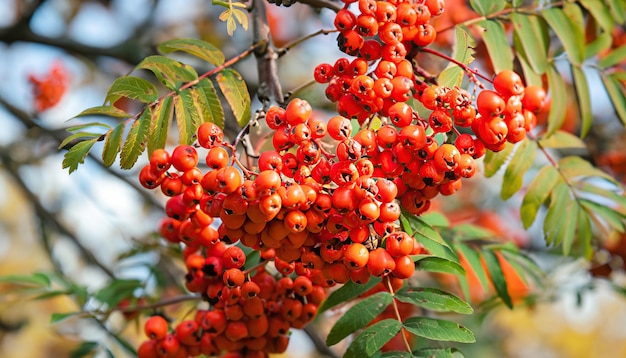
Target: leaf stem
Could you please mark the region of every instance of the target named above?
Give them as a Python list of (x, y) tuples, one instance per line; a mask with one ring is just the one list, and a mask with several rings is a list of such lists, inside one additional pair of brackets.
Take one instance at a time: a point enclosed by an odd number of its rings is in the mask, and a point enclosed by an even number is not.
[[(397, 320), (402, 324), (403, 321), (399, 311), (395, 296), (395, 293), (388, 276), (387, 275), (384, 279), (384, 280), (392, 297), (393, 298), (392, 303), (394, 310), (395, 315)], [(410, 344), (405, 334), (404, 333), (404, 328), (401, 328), (400, 333), (402, 336), (405, 347), (407, 350), (407, 352), (411, 353), (412, 351)]]

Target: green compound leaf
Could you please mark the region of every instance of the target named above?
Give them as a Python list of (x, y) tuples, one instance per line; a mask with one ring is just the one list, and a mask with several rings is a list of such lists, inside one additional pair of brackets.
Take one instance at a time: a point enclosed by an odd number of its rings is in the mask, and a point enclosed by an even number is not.
[(175, 111), (179, 134), (179, 139), (180, 143), (188, 145), (194, 141), (194, 137), (199, 124), (199, 115), (194, 104), (191, 92), (192, 91), (186, 90), (175, 96), (174, 101)]
[(550, 111), (548, 117), (548, 128), (546, 136), (549, 136), (553, 134), (562, 127), (565, 119), (567, 102), (567, 94), (565, 84), (561, 75), (554, 66), (549, 66), (547, 70), (547, 75), (551, 100)]
[(497, 0), (470, 0), (470, 4), (473, 10), (474, 10), (482, 16), (487, 16), (495, 13), (502, 10), (505, 7), (506, 3), (505, 1)]
[(528, 139), (526, 139), (518, 144), (514, 154), (505, 171), (500, 195), (503, 200), (506, 200), (513, 196), (522, 186), (524, 174), (528, 171), (534, 161), (537, 150), (537, 143)]
[(330, 294), (319, 307), (318, 314), (319, 314), (331, 308), (351, 300), (361, 295), (382, 281), (379, 277), (372, 277), (366, 284), (357, 284), (351, 281), (349, 281), (338, 289), (330, 293)]
[(111, 130), (107, 133), (102, 154), (103, 164), (108, 167), (112, 165), (121, 149), (121, 146), (125, 127), (125, 123), (123, 122), (118, 124), (115, 128)]
[(158, 55), (150, 56), (141, 61), (136, 67), (136, 69), (145, 69), (153, 72), (160, 82), (168, 88), (172, 90), (178, 89), (183, 82), (187, 82), (195, 80), (198, 76), (195, 70), (190, 66), (166, 57)]
[(234, 115), (239, 126), (243, 128), (249, 121), (251, 116), (251, 111), (250, 107), (251, 101), (247, 86), (245, 82), (239, 73), (231, 69), (225, 69), (216, 75), (216, 80), (220, 89), (227, 101)]
[(124, 97), (136, 100), (145, 103), (150, 103), (154, 101), (158, 98), (158, 92), (155, 86), (148, 81), (142, 78), (131, 76), (125, 76), (116, 79), (110, 87), (105, 98), (105, 102), (114, 103), (120, 98)]
[(586, 45), (585, 58), (588, 59), (598, 55), (600, 53), (607, 50), (611, 47), (612, 43), (612, 38), (611, 33), (605, 33), (600, 34), (592, 41)]
[(492, 282), (494, 286), (499, 297), (500, 297), (507, 307), (512, 308), (513, 304), (512, 300), (508, 292), (507, 285), (500, 263), (496, 255), (492, 250), (486, 248), (482, 250), (484, 262)]
[(65, 153), (64, 158), (62, 164), (62, 169), (68, 168), (70, 174), (77, 169), (79, 164), (83, 164), (86, 157), (93, 146), (97, 142), (98, 138), (93, 138), (88, 140), (82, 141), (73, 146)]
[(501, 167), (505, 164), (508, 159), (510, 154), (514, 148), (513, 144), (507, 142), (505, 147), (502, 151), (498, 152), (487, 151), (483, 162), (484, 166), (484, 175), (487, 177), (491, 177), (496, 174)]
[[(454, 246), (461, 254), (465, 259), (473, 271), (476, 275), (482, 287), (482, 289), (486, 291), (489, 290), (489, 279), (482, 263), (481, 257), (478, 251), (466, 245), (462, 244), (458, 244)], [(465, 297), (468, 299), (470, 298), (469, 292), (464, 292)], [(466, 275), (469, 274), (466, 270)]]
[(520, 213), (521, 218), (524, 228), (527, 229), (531, 226), (535, 219), (539, 209), (548, 198), (554, 187), (562, 180), (557, 170), (553, 166), (549, 165), (541, 168), (536, 176), (529, 186), (521, 204)]
[(501, 22), (494, 20), (483, 20), (478, 24), (484, 28), (482, 35), (484, 41), (495, 71), (497, 73), (507, 69), (510, 70), (513, 68), (513, 54), (503, 26)]
[(464, 343), (472, 343), (476, 341), (473, 333), (467, 328), (455, 322), (445, 320), (422, 317), (411, 317), (404, 321), (403, 327), (411, 333), (431, 340), (459, 342)]
[(605, 205), (602, 205), (592, 201), (585, 199), (580, 199), (579, 201), (583, 209), (587, 212), (589, 216), (595, 216), (600, 217), (611, 227), (615, 230), (621, 232), (625, 232), (626, 216), (620, 213)]
[(564, 48), (571, 62), (575, 65), (580, 65), (584, 61), (585, 51), (585, 44), (584, 29), (571, 20), (568, 16), (562, 9), (553, 7), (542, 11), (541, 13), (548, 24), (556, 34)]
[(432, 311), (441, 312), (454, 312), (464, 314), (469, 314), (473, 313), (472, 307), (467, 303), (454, 295), (435, 288), (424, 288), (420, 287), (407, 291), (404, 290), (397, 292), (395, 296), (399, 301), (412, 304)]
[(173, 104), (174, 100), (172, 96), (168, 96), (156, 105), (153, 114), (150, 124), (147, 144), (148, 148), (148, 153), (151, 154), (156, 149), (164, 148), (167, 141), (169, 127), (173, 117)]
[(350, 345), (345, 353), (344, 358), (356, 358), (371, 357), (376, 353), (401, 330), (402, 324), (395, 319), (385, 319), (365, 329), (359, 335)]
[(149, 130), (151, 115), (150, 107), (145, 107), (145, 108), (140, 117), (134, 121), (131, 127), (121, 150), (120, 157), (120, 167), (123, 169), (131, 169), (145, 148), (145, 144)]
[(224, 129), (224, 111), (215, 88), (209, 79), (203, 79), (191, 90), (195, 105), (200, 116), (201, 123), (211, 122)]
[(388, 307), (392, 303), (393, 298), (389, 292), (379, 292), (364, 299), (360, 302), (356, 304), (340, 317), (331, 329), (326, 340), (326, 345), (331, 346), (336, 344), (349, 335), (363, 328)]
[(164, 54), (168, 54), (177, 51), (182, 51), (204, 60), (216, 66), (222, 65), (225, 60), (224, 54), (215, 46), (207, 42), (198, 39), (188, 38), (181, 38), (167, 41), (158, 45), (158, 51)]
[(516, 12), (511, 15), (513, 23), (515, 37), (518, 39), (519, 49), (516, 45), (516, 49), (519, 54), (522, 54), (526, 61), (537, 75), (543, 75), (549, 66), (548, 58), (549, 38), (547, 25), (539, 16), (527, 15)]

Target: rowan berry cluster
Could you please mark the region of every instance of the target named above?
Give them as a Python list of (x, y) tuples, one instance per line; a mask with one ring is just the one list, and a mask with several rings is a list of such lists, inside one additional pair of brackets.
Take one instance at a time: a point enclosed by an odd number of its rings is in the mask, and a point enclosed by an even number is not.
[[(428, 20), (443, 12), (443, 0), (385, 2), (370, 0), (358, 0), (359, 15), (355, 15), (347, 6), (336, 14), (335, 25), (339, 31), (338, 47), (356, 59), (341, 58), (334, 63), (317, 65), (313, 76), (318, 82), (327, 84), (326, 96), (337, 104), (338, 115), (322, 121), (313, 117), (309, 102), (295, 98), (284, 107), (272, 106), (265, 112), (265, 123), (273, 130), (272, 149), (261, 153), (254, 168), (245, 168), (237, 159), (235, 147), (224, 141), (223, 131), (214, 123), (204, 123), (198, 128), (196, 145), (179, 145), (170, 153), (162, 148), (154, 151), (138, 176), (143, 187), (159, 189), (169, 198), (159, 233), (171, 243), (182, 245), (187, 272), (186, 288), (201, 295), (210, 305), (210, 310), (198, 310), (195, 319), (183, 321), (172, 331), (155, 316), (145, 323), (148, 340), (140, 347), (140, 357), (180, 357), (223, 354), (245, 357), (263, 357), (286, 350), (290, 327), (301, 328), (314, 318), (329, 286), (348, 282), (365, 283), (373, 276), (385, 277), (385, 282), (397, 284), (412, 276), (416, 268), (411, 256), (427, 252), (417, 240), (400, 229), (399, 220), (403, 210), (417, 216), (429, 210), (431, 200), (439, 194), (451, 195), (461, 187), (461, 180), (476, 174), (476, 160), (488, 150), (501, 151), (507, 142), (519, 142), (536, 124), (535, 113), (544, 107), (546, 94), (542, 87), (526, 86), (514, 71), (501, 71), (493, 80), (494, 90), (481, 90), (476, 98), (464, 89), (426, 84), (413, 59), (417, 52), (434, 41), (436, 34)], [(260, 251), (260, 263), (246, 263), (245, 247)], [(411, 99), (419, 101), (430, 113), (425, 119), (408, 103)], [(199, 163), (200, 153), (205, 154), (206, 172)]]

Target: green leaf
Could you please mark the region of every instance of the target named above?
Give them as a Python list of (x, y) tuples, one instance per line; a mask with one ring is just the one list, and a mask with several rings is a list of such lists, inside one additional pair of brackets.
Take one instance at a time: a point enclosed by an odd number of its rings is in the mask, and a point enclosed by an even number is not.
[(601, 59), (598, 63), (599, 67), (606, 69), (617, 65), (624, 62), (624, 60), (626, 57), (626, 45), (623, 45), (613, 50), (607, 55)]
[(582, 245), (584, 258), (590, 261), (593, 258), (594, 252), (592, 245), (591, 246), (593, 235), (591, 227), (590, 217), (585, 210), (578, 210), (578, 215), (577, 222), (578, 230), (577, 235)]
[(436, 227), (445, 228), (450, 226), (450, 222), (447, 217), (443, 214), (439, 212), (428, 212), (419, 216), (423, 222), (431, 227)]
[(560, 171), (566, 178), (591, 177), (599, 177), (605, 179), (610, 182), (617, 185), (618, 183), (614, 178), (603, 171), (595, 167), (589, 162), (579, 156), (569, 156), (561, 159), (558, 163)]
[(497, 236), (494, 232), (485, 228), (471, 224), (460, 224), (455, 226), (450, 232), (452, 235), (453, 240), (457, 241), (480, 240), (492, 240)]
[[(504, 70), (511, 70), (513, 67), (513, 54), (503, 26), (501, 22), (494, 20), (484, 20), (479, 23), (480, 26), (484, 28), (482, 35), (483, 40), (485, 43), (488, 53), (493, 65), (495, 73), (498, 73)], [(496, 2), (504, 4), (501, 0)]]
[(608, 6), (609, 4), (611, 14), (615, 20), (617, 24), (623, 24), (626, 20), (626, 3), (622, 0), (608, 0)]
[(89, 108), (83, 111), (74, 117), (78, 117), (94, 115), (99, 115), (108, 116), (116, 118), (128, 118), (132, 116), (126, 112), (111, 105), (106, 106), (98, 106)]
[(428, 224), (421, 218), (403, 211), (400, 218), (401, 223), (403, 230), (413, 237), (426, 248), (429, 253), (436, 256), (441, 257), (447, 260), (458, 263), (458, 258), (448, 244), (444, 241), (439, 232)]
[(379, 292), (364, 299), (352, 307), (340, 317), (330, 330), (326, 340), (326, 345), (331, 346), (336, 344), (349, 335), (363, 328), (390, 305), (393, 299), (389, 292)]
[(141, 154), (145, 149), (145, 144), (150, 125), (151, 113), (150, 107), (145, 107), (140, 117), (134, 121), (129, 131), (120, 153), (120, 167), (123, 169), (128, 169), (132, 168)]
[(471, 268), (471, 269), (476, 275), (481, 285), (484, 290), (489, 290), (489, 279), (483, 265), (479, 252), (466, 245), (461, 244), (457, 244), (455, 247), (464, 257)]
[(626, 97), (624, 88), (616, 78), (612, 75), (607, 75), (602, 77), (603, 82), (611, 101), (617, 115), (623, 124), (626, 125)]
[(80, 358), (88, 356), (90, 356), (95, 352), (99, 345), (99, 343), (98, 342), (90, 341), (86, 341), (84, 342), (83, 342), (75, 349), (70, 353), (70, 358)]
[(430, 256), (419, 256), (416, 262), (416, 270), (420, 270), (428, 272), (434, 272), (455, 274), (459, 274), (463, 275), (466, 271), (457, 263), (440, 257)]
[(187, 82), (195, 80), (198, 76), (195, 70), (190, 66), (164, 56), (154, 55), (155, 56), (150, 56), (141, 61), (136, 67), (136, 69), (145, 69), (153, 72), (160, 82), (168, 88), (173, 90), (178, 89), (183, 82)]
[[(527, 86), (538, 86), (542, 87), (543, 85), (542, 77), (535, 72), (529, 64), (525, 58), (525, 56), (520, 55), (517, 57), (523, 72), (524, 78)], [(516, 41), (515, 49), (521, 48), (521, 45), (518, 45)], [(517, 35), (514, 35), (514, 40), (517, 41)]]
[(596, 21), (605, 32), (612, 33), (615, 22), (611, 14), (610, 9), (604, 1), (590, 0), (580, 0), (581, 5), (586, 8)]
[(515, 270), (518, 274), (518, 276), (524, 280), (524, 282), (528, 283), (527, 276), (531, 276), (535, 282), (543, 282), (545, 279), (545, 274), (543, 270), (532, 260), (527, 256), (523, 254), (515, 247), (516, 251), (505, 249), (500, 250), (500, 251), (506, 260)]
[(199, 116), (194, 105), (192, 95), (190, 91), (186, 90), (174, 97), (174, 103), (180, 143), (189, 145), (194, 141), (194, 137), (199, 124)]
[(405, 329), (411, 333), (431, 340), (444, 341), (449, 341), (465, 343), (472, 343), (476, 341), (475, 337), (471, 331), (458, 323), (445, 320), (422, 317), (412, 317), (405, 320), (403, 325)]
[(590, 216), (598, 216), (602, 218), (609, 226), (618, 231), (624, 232), (625, 228), (626, 220), (626, 216), (619, 213), (609, 207), (594, 202), (589, 200), (583, 199), (579, 199), (580, 204)]
[(102, 155), (103, 162), (106, 167), (111, 166), (114, 162), (117, 155), (120, 151), (125, 127), (125, 123), (121, 122), (113, 129), (108, 132), (105, 140)]
[(485, 177), (491, 177), (497, 173), (498, 171), (507, 160), (514, 147), (512, 144), (507, 142), (506, 146), (502, 151), (498, 152), (487, 151), (485, 155), (483, 163), (484, 167), (484, 173)]
[(12, 284), (33, 286), (50, 287), (51, 283), (50, 278), (46, 275), (42, 273), (35, 273), (31, 275), (6, 275), (0, 276), (0, 283), (8, 283)]
[(158, 51), (164, 54), (168, 54), (177, 51), (182, 51), (204, 60), (216, 66), (222, 65), (225, 60), (224, 54), (215, 46), (207, 42), (198, 39), (188, 38), (181, 38), (167, 41), (158, 45)]
[(595, 56), (602, 52), (607, 50), (611, 47), (612, 43), (612, 38), (611, 33), (606, 33), (606, 32), (598, 35), (594, 40), (587, 44), (585, 54), (585, 58), (590, 58)]
[(406, 291), (404, 290), (397, 292), (395, 296), (399, 301), (412, 304), (432, 311), (441, 312), (454, 312), (464, 314), (471, 314), (473, 311), (472, 307), (467, 303), (456, 296), (441, 290), (434, 288), (421, 288), (415, 288), (410, 291)]
[(486, 267), (492, 282), (495, 288), (498, 295), (503, 301), (507, 307), (512, 308), (513, 304), (511, 298), (508, 293), (506, 280), (505, 280), (503, 272), (498, 259), (494, 252), (489, 249), (483, 249), (482, 252)]
[(150, 124), (147, 145), (149, 155), (156, 149), (164, 148), (167, 141), (169, 127), (173, 114), (173, 96), (168, 96), (156, 105), (153, 113), (153, 117), (150, 122)]
[[(586, 77), (582, 69), (572, 65), (573, 83), (576, 91), (577, 101), (581, 119), (581, 138), (584, 138), (590, 130), (593, 118), (591, 107), (591, 99), (588, 85)], [(582, 141), (579, 142), (583, 144), (583, 147), (586, 147)]]
[(366, 284), (357, 284), (351, 281), (348, 282), (338, 289), (330, 293), (328, 296), (320, 306), (318, 310), (318, 314), (338, 305), (343, 304), (361, 295), (382, 281), (379, 277), (372, 277)]
[(103, 128), (107, 130), (111, 129), (111, 126), (107, 124), (99, 122), (91, 122), (87, 123), (76, 125), (66, 128), (67, 131), (72, 132), (78, 131), (87, 128), (94, 127), (98, 127)]
[(532, 15), (526, 15), (515, 11), (511, 16), (514, 28), (514, 33), (520, 46), (516, 48), (517, 52), (524, 55), (526, 61), (537, 75), (541, 75), (545, 73), (549, 65), (547, 54), (550, 42), (546, 23), (540, 17)]
[(550, 136), (562, 127), (565, 119), (567, 102), (567, 95), (566, 88), (561, 75), (554, 66), (548, 66), (547, 73), (551, 102), (548, 118), (548, 130), (546, 136)]
[(104, 101), (113, 104), (120, 98), (124, 97), (136, 100), (145, 103), (150, 103), (154, 101), (158, 98), (158, 92), (155, 86), (145, 79), (133, 76), (122, 76), (124, 77), (117, 78), (110, 87)]
[(222, 71), (216, 76), (216, 80), (221, 91), (225, 97), (240, 127), (244, 127), (249, 122), (251, 114), (250, 106), (251, 102), (250, 96), (245, 82), (239, 73), (231, 69), (227, 69)]
[[(451, 358), (458, 357), (459, 352), (454, 348), (424, 348), (414, 351), (412, 357), (415, 358)], [(462, 357), (464, 355), (459, 355)]]
[(73, 316), (79, 315), (83, 313), (81, 312), (71, 312), (67, 313), (52, 313), (50, 322), (51, 324), (55, 324), (60, 322)]
[(260, 262), (260, 251), (258, 250), (251, 250), (251, 252), (250, 253), (246, 255), (246, 258), (244, 266), (243, 265), (244, 270), (247, 270), (254, 266)]
[[(456, 37), (452, 55), (452, 58), (464, 64), (468, 64), (472, 62), (474, 58), (473, 58), (475, 42), (467, 29), (461, 26), (456, 26), (455, 33)], [(464, 76), (463, 70), (457, 65), (450, 63), (447, 68), (442, 71), (438, 77), (438, 84), (442, 86), (452, 87), (457, 86), (461, 86)]]
[(202, 79), (192, 90), (192, 95), (198, 112), (201, 118), (201, 123), (207, 122), (211, 122), (224, 129), (224, 111), (216, 91), (211, 81), (207, 79)]
[(474, 10), (482, 16), (487, 16), (493, 14), (502, 10), (506, 6), (506, 2), (499, 0), (470, 0), (470, 4), (473, 10)]
[(80, 142), (73, 146), (65, 153), (64, 158), (62, 164), (62, 169), (68, 168), (70, 174), (77, 169), (79, 164), (83, 164), (86, 157), (93, 146), (97, 142), (98, 138), (92, 138), (94, 139), (87, 140)]
[[(604, 189), (592, 184), (588, 183), (584, 181), (579, 181), (577, 184), (577, 188), (587, 193), (597, 196), (603, 200), (610, 200), (612, 204), (606, 204), (616, 211), (622, 214), (622, 215), (626, 215), (626, 195), (622, 192), (616, 192), (612, 190)], [(621, 189), (616, 188), (617, 191)]]
[(554, 7), (541, 11), (543, 17), (556, 34), (564, 48), (571, 62), (575, 65), (580, 65), (584, 61), (585, 49), (584, 50), (585, 44), (584, 29), (572, 21), (562, 9)]
[(529, 186), (521, 204), (520, 210), (520, 214), (524, 228), (527, 229), (531, 226), (535, 219), (538, 211), (541, 206), (548, 198), (551, 192), (556, 185), (561, 182), (561, 178), (557, 170), (552, 165), (547, 165), (542, 167)]
[(571, 196), (569, 187), (564, 182), (555, 187), (551, 194), (551, 200), (544, 224), (544, 232), (547, 243), (556, 245), (563, 244), (563, 251), (564, 255), (569, 255), (576, 231), (576, 220), (578, 216), (579, 207), (577, 203)]
[(537, 144), (527, 138), (518, 144), (514, 154), (505, 171), (500, 195), (503, 200), (507, 200), (520, 189), (523, 183), (523, 179), (524, 175), (533, 164), (537, 149)]
[(115, 307), (125, 298), (129, 297), (137, 289), (143, 287), (142, 281), (135, 279), (115, 279), (105, 287), (95, 293), (94, 298), (100, 302), (105, 303), (111, 308)]
[(59, 144), (58, 149), (62, 149), (68, 145), (70, 143), (79, 139), (87, 140), (92, 139), (97, 139), (103, 136), (103, 134), (101, 133), (87, 132), (82, 132), (82, 131), (73, 134), (67, 137)]
[(371, 357), (382, 348), (382, 346), (394, 337), (402, 329), (402, 324), (395, 319), (385, 319), (365, 329), (359, 335), (350, 345), (345, 353), (344, 358), (354, 358)]
[(412, 358), (415, 356), (414, 355), (408, 352), (404, 351), (389, 351), (384, 353), (378, 352), (379, 354), (373, 356), (372, 358)]
[(557, 130), (554, 134), (539, 139), (539, 143), (542, 147), (546, 148), (565, 149), (586, 149), (587, 147), (585, 143), (578, 137), (568, 132), (560, 130)]

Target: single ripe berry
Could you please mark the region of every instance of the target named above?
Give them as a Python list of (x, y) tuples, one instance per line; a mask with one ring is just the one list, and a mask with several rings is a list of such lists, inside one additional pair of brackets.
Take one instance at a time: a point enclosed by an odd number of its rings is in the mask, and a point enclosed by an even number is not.
[(166, 335), (168, 331), (168, 324), (166, 320), (161, 316), (152, 316), (148, 318), (144, 324), (144, 331), (147, 337), (154, 340), (159, 340), (163, 339)]

